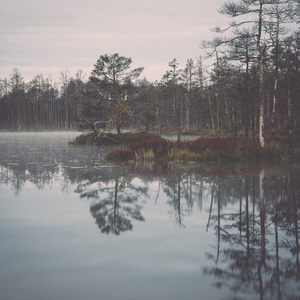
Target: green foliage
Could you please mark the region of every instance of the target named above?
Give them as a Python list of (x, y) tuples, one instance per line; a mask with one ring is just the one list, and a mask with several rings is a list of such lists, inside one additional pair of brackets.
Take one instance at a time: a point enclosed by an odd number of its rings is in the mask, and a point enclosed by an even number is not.
[(157, 118), (156, 114), (151, 111), (147, 110), (142, 113), (142, 118), (141, 122), (145, 127), (147, 133), (149, 129), (156, 125), (157, 125)]
[(113, 84), (118, 83), (122, 83), (126, 80), (136, 78), (140, 75), (144, 68), (138, 68), (131, 70), (129, 70), (132, 63), (132, 59), (119, 55), (119, 53), (115, 53), (110, 55), (106, 54), (100, 56), (96, 63), (92, 72), (91, 79), (96, 82), (100, 82), (101, 84), (106, 85), (110, 83)]
[(118, 100), (115, 106), (113, 118), (117, 126), (118, 132), (119, 134), (120, 132), (120, 130), (123, 129), (129, 120), (129, 118), (133, 115), (133, 111), (130, 108), (128, 104), (123, 100)]

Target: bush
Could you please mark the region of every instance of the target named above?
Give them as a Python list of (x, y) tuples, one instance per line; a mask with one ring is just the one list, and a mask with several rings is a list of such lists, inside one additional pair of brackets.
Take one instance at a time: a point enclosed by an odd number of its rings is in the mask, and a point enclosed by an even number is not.
[(161, 158), (167, 156), (168, 150), (172, 143), (160, 138), (161, 139), (156, 139), (144, 140), (137, 142), (132, 143), (119, 150), (115, 150), (110, 153), (105, 157), (109, 160), (115, 160), (124, 161), (134, 159), (139, 159), (137, 160), (145, 159), (150, 160), (148, 159)]
[(267, 160), (289, 160), (293, 157), (295, 152), (294, 152), (297, 148), (294, 147), (292, 138), (288, 137), (275, 137), (277, 138), (273, 141), (269, 140), (271, 139), (266, 139), (266, 142), (263, 153), (264, 153), (264, 159)]
[(88, 133), (86, 134), (82, 134), (75, 138), (75, 140), (70, 142), (70, 144), (77, 145), (90, 145), (94, 143), (94, 141), (95, 135), (92, 133)]
[(235, 153), (239, 161), (253, 161), (258, 160), (262, 158), (262, 149), (257, 140), (244, 140), (240, 142), (235, 149)]
[(145, 140), (129, 144), (127, 147), (133, 152), (138, 154), (144, 151), (153, 151), (154, 157), (158, 158), (162, 158), (166, 156), (168, 153), (169, 148), (175, 143), (168, 141), (161, 138), (158, 139), (155, 139)]
[(258, 140), (246, 139), (224, 138), (200, 138), (194, 141), (188, 141), (174, 142), (159, 138), (139, 140), (128, 144), (122, 149), (113, 151), (107, 155), (107, 160), (116, 160), (120, 161), (133, 160), (148, 160), (161, 159), (185, 161), (207, 162), (211, 161), (215, 162), (238, 161), (255, 161), (263, 159), (268, 160), (287, 160), (291, 158), (300, 159), (300, 149), (292, 146), (292, 139), (279, 138), (272, 142), (267, 138), (265, 147), (261, 148)]
[(199, 161), (199, 155), (194, 152), (192, 152), (187, 148), (181, 148), (183, 149), (176, 147), (171, 147), (168, 152), (167, 156), (166, 157), (170, 160), (189, 161)]
[(113, 133), (109, 133), (101, 132), (97, 134), (93, 132), (90, 132), (86, 134), (81, 134), (80, 136), (76, 137), (74, 141), (70, 142), (70, 144), (77, 145), (88, 145), (92, 144), (101, 145), (125, 145), (131, 143), (153, 139), (160, 139), (160, 136), (155, 134), (144, 132), (146, 131), (136, 131), (132, 132), (128, 132), (119, 134)]
[(201, 153), (205, 151), (207, 149), (215, 150), (223, 152), (233, 151), (237, 145), (239, 140), (238, 139), (230, 138), (199, 138), (192, 142), (191, 143), (189, 149), (197, 153)]
[(109, 153), (106, 155), (106, 159), (112, 161), (120, 161), (120, 162), (124, 161), (133, 160), (135, 157), (133, 152), (126, 148), (121, 148), (123, 149), (114, 150)]

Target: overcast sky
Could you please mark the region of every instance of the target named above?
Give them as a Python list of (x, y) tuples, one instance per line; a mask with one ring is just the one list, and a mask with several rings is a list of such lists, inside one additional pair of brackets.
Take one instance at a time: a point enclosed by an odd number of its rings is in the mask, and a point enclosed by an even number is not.
[(79, 69), (83, 70), (87, 78), (100, 55), (118, 53), (123, 56), (132, 58), (133, 62), (132, 66), (146, 68), (140, 78), (146, 77), (150, 81), (160, 80), (163, 74), (169, 69), (168, 64), (175, 57), (183, 68), (188, 58), (195, 59), (204, 53), (199, 46), (202, 40), (212, 39), (215, 35), (209, 30), (216, 26), (228, 24), (230, 20), (217, 11), (226, 0), (57, 0), (0, 0), (0, 78), (9, 77), (12, 72), (13, 68), (17, 67), (27, 82), (40, 72), (46, 77), (50, 74), (53, 80), (58, 80), (61, 70), (68, 69), (73, 77)]

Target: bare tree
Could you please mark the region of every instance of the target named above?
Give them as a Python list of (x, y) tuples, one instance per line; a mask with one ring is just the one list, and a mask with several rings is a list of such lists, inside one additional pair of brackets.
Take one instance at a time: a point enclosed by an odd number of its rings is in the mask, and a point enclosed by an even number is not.
[(60, 78), (59, 78), (62, 85), (62, 90), (64, 94), (64, 98), (65, 114), (65, 129), (68, 129), (69, 127), (69, 117), (68, 100), (68, 95), (67, 88), (70, 78), (70, 71), (66, 68), (63, 70), (62, 70), (60, 74)]

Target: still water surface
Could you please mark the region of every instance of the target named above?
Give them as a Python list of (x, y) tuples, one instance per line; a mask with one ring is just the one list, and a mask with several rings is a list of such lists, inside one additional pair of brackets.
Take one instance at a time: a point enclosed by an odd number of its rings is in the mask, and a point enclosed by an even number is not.
[(82, 147), (67, 145), (79, 133), (0, 133), (0, 296), (2, 300), (15, 299), (113, 299), (300, 299), (299, 231), (300, 203), (300, 182), (299, 167), (279, 164), (265, 165), (236, 165), (160, 163), (129, 163), (118, 165), (105, 163), (104, 155), (108, 148)]

